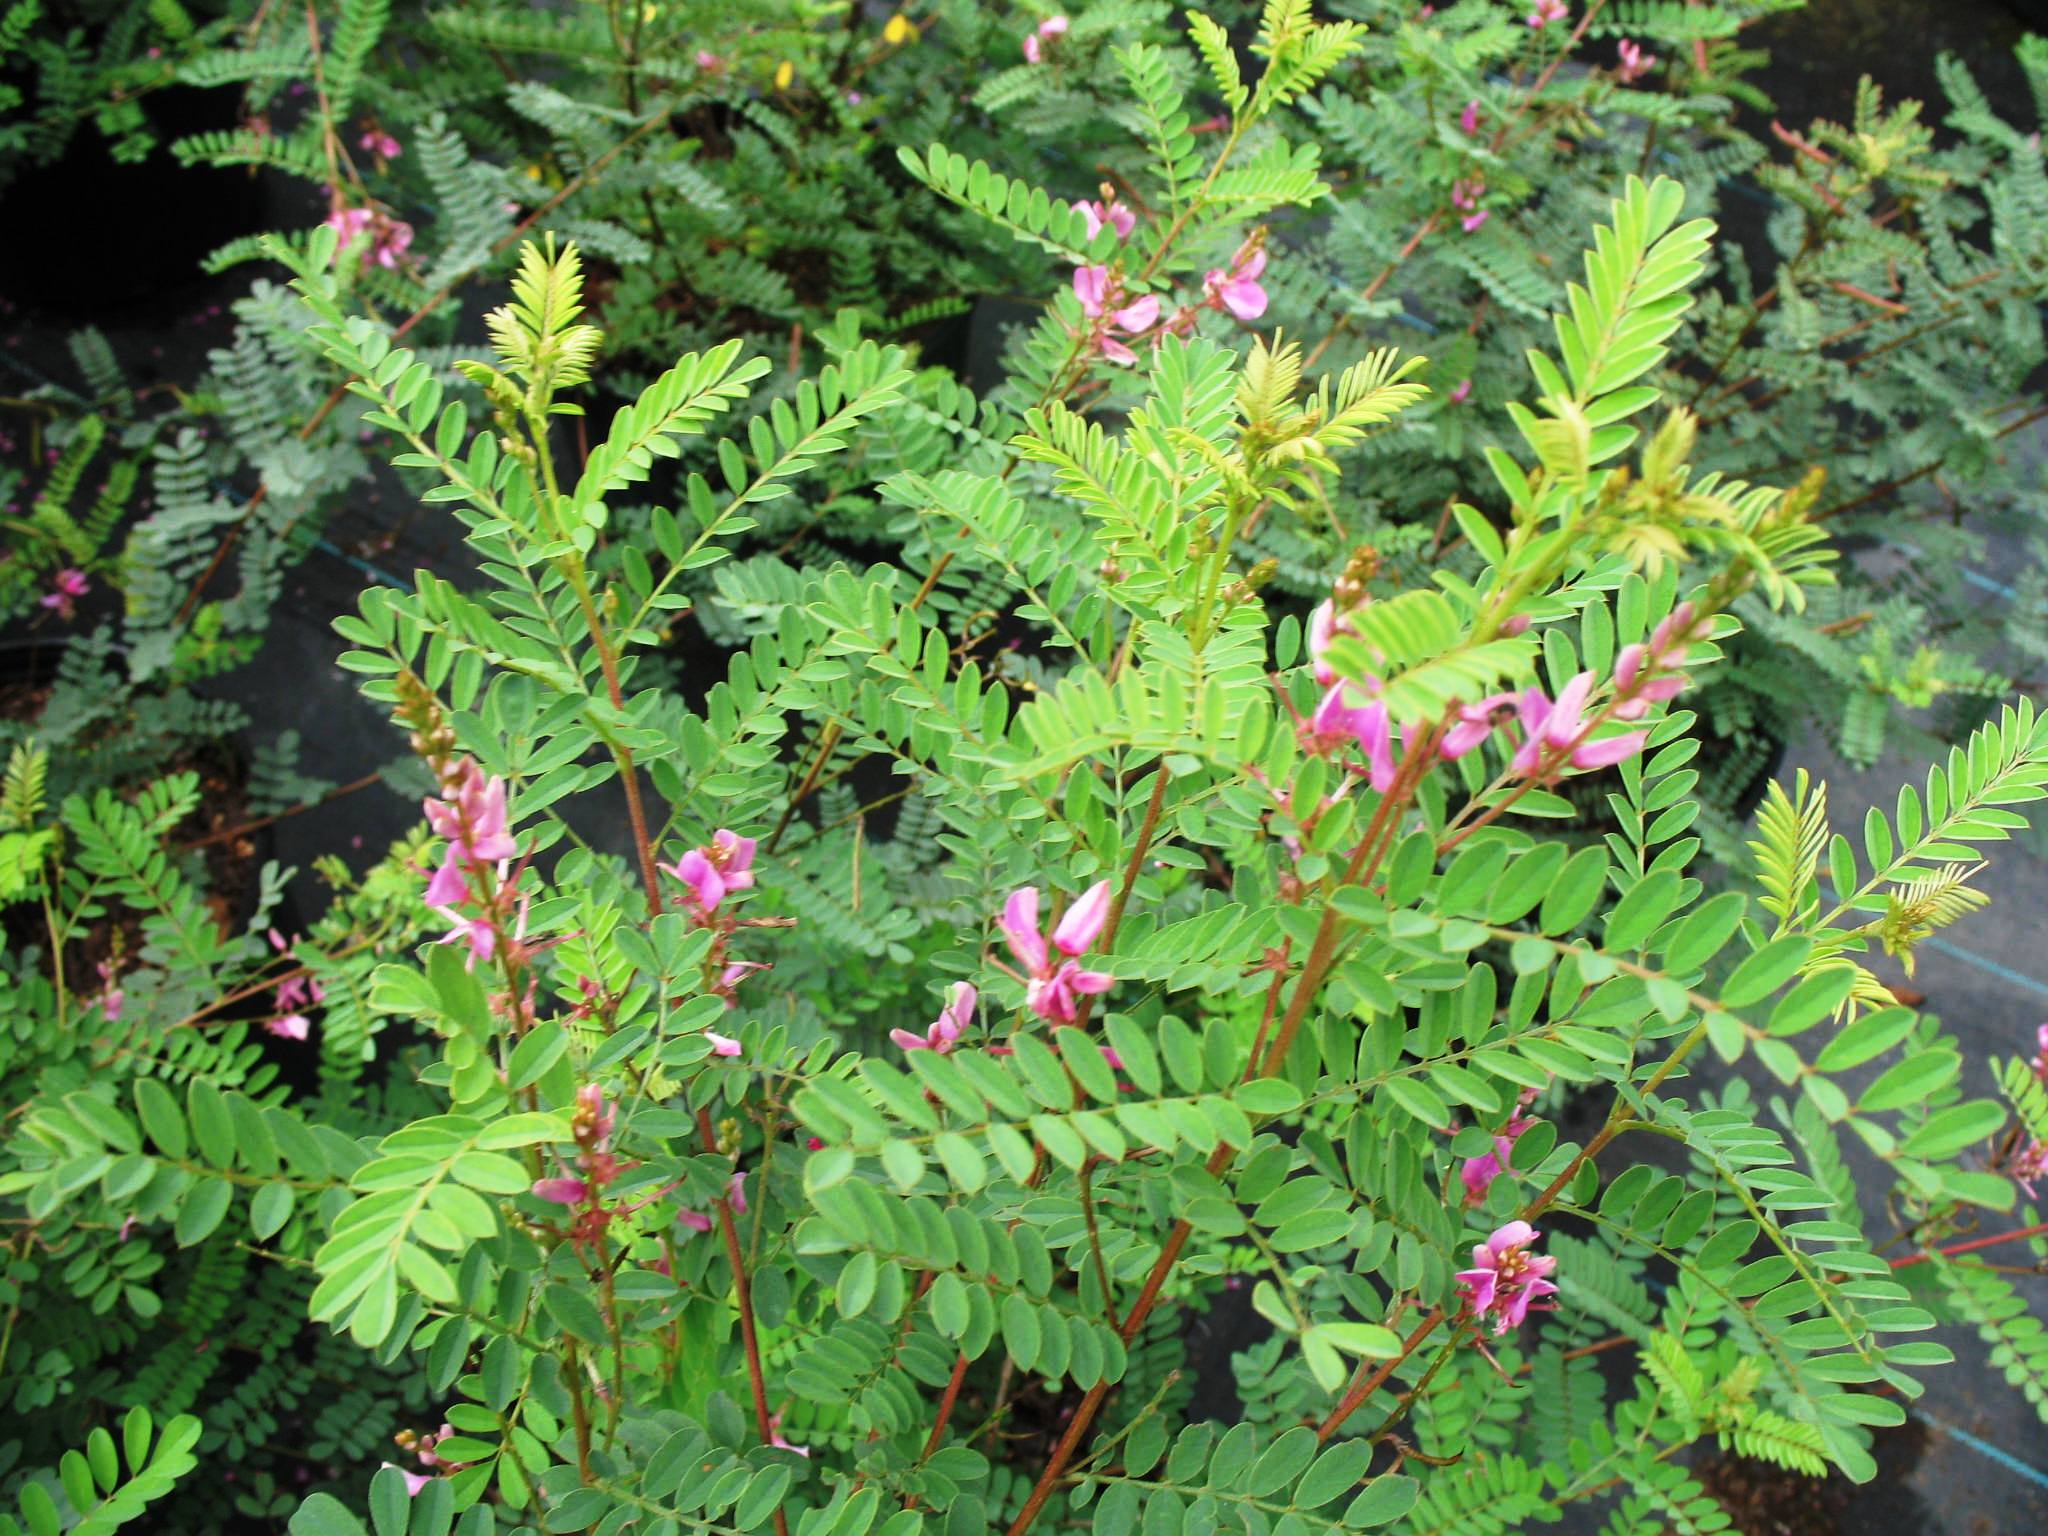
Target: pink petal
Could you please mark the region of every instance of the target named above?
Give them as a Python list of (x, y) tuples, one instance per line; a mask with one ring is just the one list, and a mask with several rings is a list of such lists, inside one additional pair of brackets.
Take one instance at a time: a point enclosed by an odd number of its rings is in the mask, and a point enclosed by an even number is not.
[(588, 1185), (581, 1179), (564, 1177), (538, 1179), (532, 1186), (532, 1193), (542, 1200), (570, 1207), (582, 1204), (588, 1193)]
[(1157, 323), (1160, 310), (1160, 302), (1158, 296), (1148, 294), (1116, 312), (1114, 316), (1115, 323), (1125, 330), (1134, 333), (1146, 331)]
[(741, 1053), (741, 1045), (738, 1040), (707, 1029), (701, 1033), (713, 1044), (713, 1054), (720, 1057), (738, 1057)]
[(1105, 924), (1112, 900), (1110, 882), (1104, 879), (1090, 888), (1067, 910), (1054, 930), (1053, 941), (1061, 953), (1070, 957), (1079, 955), (1092, 947)]
[(1027, 886), (1014, 891), (1006, 900), (999, 923), (1009, 948), (1026, 971), (1036, 974), (1044, 971), (1048, 963), (1048, 952), (1038, 924), (1039, 893), (1036, 887)]
[(1072, 277), (1073, 290), (1086, 315), (1094, 317), (1102, 314), (1109, 281), (1109, 269), (1104, 264), (1078, 267)]
[(424, 893), (424, 899), (429, 906), (437, 908), (452, 908), (468, 898), (468, 887), (452, 846), (447, 857), (431, 878)]
[(1574, 766), (1583, 769), (1597, 769), (1611, 766), (1632, 757), (1642, 750), (1647, 740), (1647, 731), (1638, 730), (1585, 743), (1573, 752), (1571, 760)]
[(1233, 279), (1223, 284), (1218, 292), (1223, 304), (1229, 312), (1241, 321), (1250, 321), (1262, 315), (1268, 306), (1268, 297), (1262, 286), (1248, 277)]

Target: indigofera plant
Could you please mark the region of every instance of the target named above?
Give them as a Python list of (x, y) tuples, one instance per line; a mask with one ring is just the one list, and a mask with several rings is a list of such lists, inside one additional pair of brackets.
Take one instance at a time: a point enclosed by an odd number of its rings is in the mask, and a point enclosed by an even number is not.
[[(793, 476), (887, 443), (916, 386), (900, 351), (862, 340), (719, 443), (639, 546), (595, 573), (614, 498), (742, 405), (764, 372), (730, 347), (682, 357), (569, 463), (555, 421), (597, 354), (573, 249), (529, 248), (480, 381), (492, 419), (444, 402), (431, 366), (340, 306), (327, 235), (291, 261), (322, 346), (477, 552), (483, 585), (372, 589), (338, 626), (366, 693), (389, 707), (440, 784), (418, 881), (453, 929), (372, 976), (370, 1006), (426, 1031), (433, 1112), (381, 1138), (324, 1213), (311, 1315), (421, 1378), (433, 1408), (370, 1496), (376, 1529), (832, 1531), (1437, 1528), (1485, 1507), (1498, 1527), (1594, 1498), (1633, 1512), (1692, 1509), (1705, 1495), (1669, 1458), (1701, 1439), (1801, 1470), (1873, 1475), (1870, 1439), (1949, 1352), (1912, 1336), (1936, 1320), (1882, 1257), (1838, 1171), (1845, 1131), (1882, 1159), (1916, 1244), (2015, 1196), (2009, 1176), (1964, 1165), (2006, 1111), (1962, 1096), (1956, 1054), (1860, 964), (1966, 912), (1970, 849), (2006, 837), (2048, 781), (2048, 725), (2016, 703), (1866, 829), (1864, 856), (1830, 833), (1818, 788), (1776, 793), (1759, 825), (1759, 885), (1710, 892), (1695, 871), (1692, 680), (1718, 665), (1739, 598), (1795, 609), (1830, 573), (1803, 496), (1691, 471), (1689, 416), (1640, 385), (1681, 320), (1711, 237), (1670, 182), (1635, 183), (1613, 205), (1515, 421), (1526, 452), (1488, 455), (1512, 516), (1453, 509), (1479, 572), (1368, 599), (1360, 550), (1308, 624), (1267, 608), (1242, 536), (1273, 505), (1321, 494), (1354, 446), (1424, 394), (1391, 356), (1306, 387), (1296, 347), (1158, 336), (1135, 408), (1115, 431), (1046, 399), (993, 468), (894, 474), (881, 498), (950, 529), (935, 554), (1051, 647), (1027, 683), (927, 608), (931, 571), (847, 562), (803, 571), (699, 708), (637, 678), (685, 572), (720, 560)], [(1189, 1423), (1176, 1315), (1241, 1292), (1276, 1336), (1240, 1424)], [(895, 837), (825, 820), (806, 737), (832, 729), (898, 778)], [(1029, 575), (1044, 528), (987, 514), (1007, 498), (1087, 527), (1101, 568), (1047, 594)], [(1545, 830), (1577, 778), (1604, 785), (1616, 830), (1576, 839)], [(1774, 1129), (1740, 1075), (1706, 1087), (1693, 1074), (1712, 1059), (1764, 1069)], [(294, 1519), (300, 1533), (360, 1528), (324, 1493)], [(73, 1134), (135, 1134), (121, 1107), (103, 1103)], [(1567, 1096), (1595, 1108), (1583, 1143), (1559, 1130)], [(1618, 1389), (1592, 1356), (1626, 1345), (1637, 1363)]]

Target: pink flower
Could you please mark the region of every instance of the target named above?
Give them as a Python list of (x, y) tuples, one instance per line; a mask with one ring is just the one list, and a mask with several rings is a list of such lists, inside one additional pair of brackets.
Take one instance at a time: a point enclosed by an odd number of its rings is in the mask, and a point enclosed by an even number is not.
[(1136, 216), (1133, 210), (1114, 200), (1106, 204), (1098, 200), (1077, 202), (1072, 206), (1085, 217), (1090, 240), (1099, 234), (1105, 223), (1114, 227), (1120, 240), (1128, 237), (1135, 227)]
[(310, 1022), (303, 1014), (293, 1013), (266, 1020), (265, 1029), (274, 1036), (297, 1041), (305, 1041), (309, 1038)]
[[(773, 1447), (791, 1451), (805, 1458), (810, 1456), (810, 1448), (792, 1444), (782, 1435), (780, 1427), (783, 1415), (779, 1411), (769, 1418), (770, 1442)], [(1057, 18), (1064, 23), (1065, 18)]]
[(1307, 643), (1315, 680), (1325, 688), (1338, 680), (1338, 673), (1326, 659), (1326, 654), (1334, 640), (1341, 635), (1356, 638), (1356, 631), (1346, 618), (1337, 616), (1334, 599), (1327, 599), (1311, 612), (1307, 627)]
[(1107, 322), (1095, 340), (1098, 350), (1113, 362), (1128, 365), (1136, 362), (1136, 354), (1116, 336), (1119, 331), (1134, 335), (1149, 329), (1158, 322), (1160, 305), (1156, 295), (1144, 295), (1128, 305), (1116, 307), (1120, 289), (1107, 266), (1092, 265), (1077, 268), (1072, 279), (1073, 289), (1085, 315), (1094, 319), (1106, 318)]
[(755, 883), (751, 869), (757, 840), (740, 836), (727, 829), (719, 829), (707, 847), (691, 849), (675, 864), (659, 866), (690, 887), (689, 901), (700, 916), (707, 916), (731, 892), (750, 888)]
[(1537, 1090), (1530, 1087), (1519, 1096), (1517, 1110), (1493, 1141), (1493, 1148), (1486, 1153), (1464, 1160), (1460, 1173), (1466, 1189), (1466, 1204), (1474, 1204), (1483, 1199), (1493, 1180), (1506, 1170), (1515, 1142), (1537, 1122), (1518, 1112), (1534, 1101)]
[(1503, 693), (1484, 698), (1473, 704), (1460, 707), (1457, 721), (1446, 734), (1439, 748), (1441, 756), (1448, 760), (1456, 760), (1480, 746), (1507, 717), (1507, 713), (1518, 705), (1518, 695)]
[(738, 1040), (707, 1029), (701, 1032), (713, 1045), (713, 1055), (721, 1057), (738, 1057), (741, 1052), (741, 1046)]
[(577, 1091), (577, 1105), (573, 1122), (578, 1142), (592, 1151), (601, 1152), (608, 1150), (615, 1127), (616, 1111), (607, 1103), (601, 1084), (584, 1084)]
[(542, 1200), (567, 1207), (573, 1207), (582, 1204), (588, 1196), (590, 1187), (585, 1180), (568, 1177), (554, 1177), (535, 1180), (531, 1192)]
[[(2037, 1027), (2037, 1054), (2034, 1065), (2035, 1074), (2044, 1084), (2048, 1084), (2048, 1022)], [(102, 964), (102, 975), (106, 976), (106, 967)]]
[(1483, 227), (1490, 218), (1490, 210), (1480, 209), (1466, 216), (1460, 220), (1461, 229), (1468, 234), (1476, 232), (1479, 228)]
[(1111, 900), (1108, 880), (1094, 886), (1073, 904), (1053, 931), (1052, 944), (1064, 958), (1055, 964), (1038, 925), (1039, 891), (1034, 887), (1020, 888), (1008, 898), (999, 922), (1009, 947), (1026, 972), (1027, 1005), (1041, 1017), (1060, 1024), (1075, 1024), (1079, 1011), (1078, 995), (1105, 993), (1114, 983), (1109, 974), (1082, 968), (1074, 958), (1091, 948), (1104, 926)]
[(2048, 1173), (2048, 1142), (2033, 1139), (2029, 1145), (2014, 1157), (2009, 1169), (2012, 1176), (2030, 1199), (2035, 1197), (2035, 1181)]
[(817, 1136), (811, 1136), (806, 1139), (806, 1150), (813, 1151), (823, 1150), (826, 1144), (822, 1138)]
[(699, 68), (706, 71), (714, 71), (722, 67), (723, 61), (720, 55), (705, 49), (697, 49), (694, 55), (694, 61)]
[(1533, 7), (1526, 17), (1527, 25), (1532, 29), (1540, 31), (1551, 23), (1564, 20), (1570, 14), (1564, 0), (1534, 0)]
[(1476, 98), (1466, 104), (1459, 116), (1458, 123), (1460, 130), (1469, 136), (1476, 134), (1479, 125), (1480, 113), (1480, 103)]
[(367, 233), (370, 239), (361, 256), (362, 263), (394, 270), (415, 236), (412, 227), (402, 221), (391, 219), (367, 207), (338, 207), (325, 219), (325, 224), (336, 229), (339, 236), (337, 253), (348, 248)]
[[(111, 1024), (120, 1021), (125, 1004), (125, 992), (115, 984), (115, 976), (110, 962), (102, 961), (96, 966), (102, 982), (102, 992), (97, 1001), (104, 1022)], [(2044, 1026), (2044, 1034), (2048, 1034), (2048, 1026)]]
[(707, 1234), (712, 1229), (713, 1223), (709, 1215), (690, 1210), (685, 1210), (678, 1213), (677, 1220), (678, 1224), (694, 1232)]
[(1485, 195), (1486, 187), (1483, 178), (1475, 177), (1454, 181), (1450, 196), (1454, 208), (1465, 211), (1466, 216), (1461, 220), (1461, 227), (1468, 233), (1474, 232), (1485, 224), (1490, 212), (1479, 207), (1479, 200)]
[(495, 954), (497, 935), (495, 927), (488, 916), (465, 917), (450, 907), (443, 906), (433, 909), (452, 925), (437, 943), (443, 944), (466, 943), (470, 952), (465, 962), (466, 969), (473, 971), (477, 961), (491, 962)]
[(1624, 38), (1618, 44), (1619, 63), (1616, 74), (1620, 83), (1629, 84), (1649, 73), (1658, 62), (1657, 56), (1646, 52), (1632, 40)]
[(1472, 389), (1472, 382), (1469, 378), (1461, 381), (1449, 391), (1447, 397), (1450, 403), (1461, 405), (1469, 399)]
[(372, 129), (363, 133), (359, 140), (359, 146), (376, 154), (381, 158), (387, 160), (398, 158), (402, 152), (400, 142), (387, 132), (377, 129)]
[(729, 1009), (738, 1007), (736, 992), (738, 984), (751, 974), (772, 968), (768, 963), (740, 960), (729, 962), (724, 968), (714, 990), (725, 998)]
[(465, 865), (493, 863), (515, 857), (519, 850), (509, 834), (505, 782), (498, 776), (486, 777), (474, 760), (466, 760), (456, 783), (439, 798), (424, 801), (424, 812), (434, 832), (448, 842), (451, 859), (458, 859)]
[(1538, 1297), (1556, 1294), (1557, 1288), (1548, 1278), (1556, 1268), (1555, 1257), (1531, 1255), (1525, 1250), (1539, 1235), (1526, 1221), (1514, 1220), (1496, 1229), (1487, 1241), (1473, 1248), (1474, 1268), (1457, 1273), (1457, 1287), (1476, 1319), (1493, 1318), (1492, 1331), (1498, 1336), (1521, 1324)]
[(1062, 15), (1055, 15), (1040, 22), (1036, 28), (1024, 37), (1022, 49), (1025, 58), (1031, 65), (1041, 62), (1044, 52), (1044, 45), (1066, 34), (1070, 26), (1069, 19)]
[(39, 599), (39, 606), (54, 610), (63, 618), (68, 620), (74, 616), (76, 600), (86, 595), (90, 589), (89, 579), (83, 570), (75, 567), (67, 567), (56, 572), (52, 579), (53, 590)]
[(1240, 250), (1229, 270), (1211, 269), (1206, 273), (1204, 283), (1205, 302), (1226, 310), (1241, 321), (1251, 321), (1263, 314), (1268, 305), (1268, 296), (1258, 280), (1266, 266), (1266, 255), (1262, 246), (1248, 251)]
[(730, 1176), (728, 1187), (727, 1202), (735, 1213), (744, 1214), (748, 1210), (744, 1184), (745, 1175), (736, 1169)]
[(1536, 773), (1548, 749), (1560, 750), (1570, 748), (1569, 764), (1582, 770), (1611, 766), (1640, 751), (1647, 740), (1647, 732), (1635, 731), (1594, 741), (1582, 740), (1589, 728), (1583, 712), (1595, 679), (1590, 671), (1581, 671), (1565, 687), (1554, 704), (1536, 687), (1524, 692), (1516, 704), (1525, 739), (1510, 763), (1514, 773), (1525, 775)]
[(398, 1471), (405, 1483), (408, 1497), (417, 1497), (427, 1484), (433, 1480), (432, 1475), (412, 1472), (387, 1461), (383, 1461), (381, 1467)]
[(1361, 684), (1341, 681), (1328, 688), (1309, 723), (1305, 748), (1313, 752), (1349, 740), (1366, 756), (1369, 782), (1376, 791), (1383, 794), (1392, 787), (1396, 771), (1392, 748), (1391, 722), (1385, 704), (1377, 698), (1359, 702)]
[(890, 1040), (905, 1050), (929, 1049), (939, 1054), (948, 1053), (972, 1022), (977, 1000), (977, 989), (968, 982), (956, 982), (951, 989), (949, 1000), (935, 1020), (922, 1035), (900, 1028), (890, 1030)]

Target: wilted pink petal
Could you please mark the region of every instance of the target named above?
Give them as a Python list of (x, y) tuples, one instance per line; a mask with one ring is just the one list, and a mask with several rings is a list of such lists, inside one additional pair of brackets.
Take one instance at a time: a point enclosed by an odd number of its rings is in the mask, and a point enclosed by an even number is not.
[(532, 1193), (544, 1201), (570, 1207), (578, 1206), (587, 1198), (589, 1187), (584, 1180), (570, 1177), (555, 1177), (536, 1180), (532, 1187)]
[(685, 1210), (678, 1213), (677, 1220), (678, 1224), (694, 1232), (709, 1233), (714, 1223), (709, 1215), (691, 1210)]

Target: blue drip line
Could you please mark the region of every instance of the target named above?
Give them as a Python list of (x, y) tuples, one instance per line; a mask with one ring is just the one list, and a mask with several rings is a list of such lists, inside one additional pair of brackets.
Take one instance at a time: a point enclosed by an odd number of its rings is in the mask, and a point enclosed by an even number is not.
[(2037, 995), (2048, 997), (2048, 984), (1941, 938), (1937, 934), (1922, 941), (1925, 945), (1953, 958), (1980, 969), (2001, 980)]
[(1999, 1447), (1925, 1410), (1916, 1408), (1915, 1415), (1962, 1445), (1993, 1461), (2004, 1469), (2044, 1489), (2048, 1489), (2048, 1473), (2020, 1459)]

